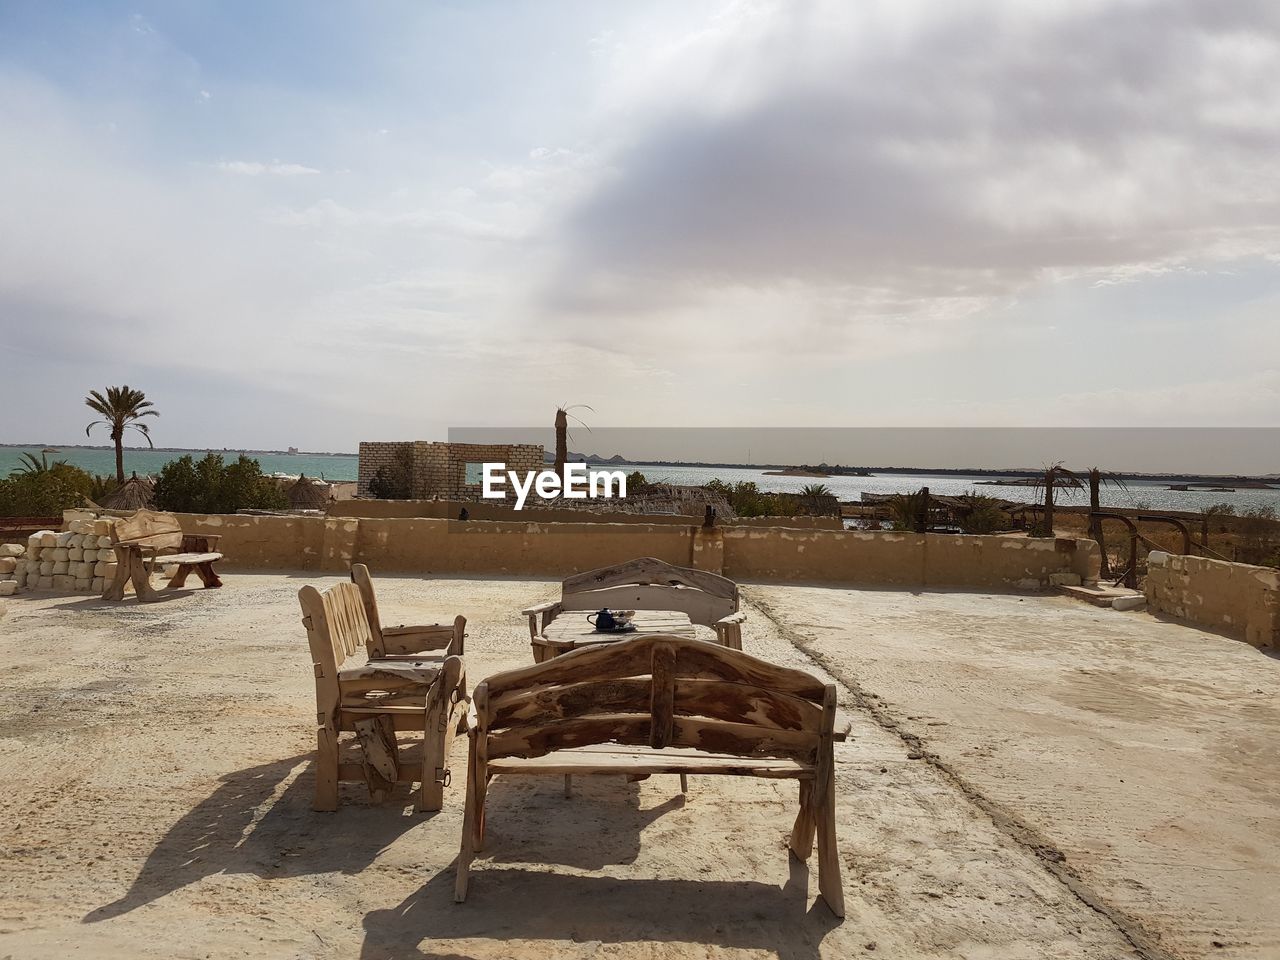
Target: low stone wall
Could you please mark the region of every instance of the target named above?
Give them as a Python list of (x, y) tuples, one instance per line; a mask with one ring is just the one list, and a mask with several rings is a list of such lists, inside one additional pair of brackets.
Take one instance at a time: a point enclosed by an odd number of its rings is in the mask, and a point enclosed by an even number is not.
[(412, 518), (369, 518), (179, 515), (186, 533), (221, 533), (227, 569), (295, 569), (340, 572), (357, 560), (385, 573), (500, 574), (557, 577), (643, 556), (721, 573), (734, 579), (862, 585), (971, 587), (981, 589), (1038, 589), (1050, 586), (1055, 576), (1074, 574), (1089, 580), (1097, 577), (1098, 553), (1093, 541), (817, 530), (764, 527), (712, 528), (673, 524), (543, 523)]
[[(378, 518), (421, 518), (456, 519), (463, 508), (467, 509), (470, 520), (484, 520), (529, 523), (619, 523), (630, 524), (701, 525), (703, 517), (660, 514), (633, 514), (613, 512), (598, 513), (570, 508), (528, 508), (519, 511), (502, 503), (446, 500), (396, 500), (356, 499), (329, 503), (326, 512), (331, 517)], [(737, 518), (717, 523), (722, 527), (752, 526), (842, 530), (843, 524), (841, 518), (802, 516), (788, 518), (778, 517)]]
[(723, 573), (732, 579), (900, 586), (942, 586), (990, 589), (1044, 589), (1060, 578), (1097, 579), (1100, 560), (1096, 544), (1088, 540), (880, 532), (771, 529), (725, 529)]
[(1280, 570), (1201, 557), (1177, 555), (1154, 551), (1149, 554), (1145, 593), (1150, 611), (1164, 613), (1242, 639), (1256, 647), (1280, 649)]

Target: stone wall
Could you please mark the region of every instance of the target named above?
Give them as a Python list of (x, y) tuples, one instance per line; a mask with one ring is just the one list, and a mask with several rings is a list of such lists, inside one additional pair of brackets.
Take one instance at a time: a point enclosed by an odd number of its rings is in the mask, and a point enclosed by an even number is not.
[(1280, 570), (1201, 557), (1177, 555), (1154, 551), (1149, 554), (1145, 593), (1150, 611), (1167, 614), (1242, 639), (1256, 647), (1280, 649)]
[(535, 444), (491, 445), (418, 441), (384, 442), (362, 441), (359, 446), (359, 458), (357, 496), (370, 497), (369, 485), (381, 467), (393, 477), (403, 477), (413, 498), (452, 498), (471, 499), (479, 497), (482, 488), (479, 483), (466, 483), (466, 463), (503, 462), (507, 469), (522, 473), (544, 469), (543, 448)]
[(370, 518), (178, 515), (186, 533), (221, 533), (226, 569), (273, 569), (342, 572), (353, 562), (367, 562), (376, 573), (501, 574), (556, 577), (638, 557), (650, 556), (748, 581), (807, 582), (874, 586), (955, 587), (1002, 590), (1048, 588), (1054, 575), (1075, 574), (1086, 580), (1097, 578), (1097, 546), (1088, 540), (1034, 540), (1025, 538), (903, 534), (754, 527), (705, 529), (694, 525), (463, 521), (429, 518)]

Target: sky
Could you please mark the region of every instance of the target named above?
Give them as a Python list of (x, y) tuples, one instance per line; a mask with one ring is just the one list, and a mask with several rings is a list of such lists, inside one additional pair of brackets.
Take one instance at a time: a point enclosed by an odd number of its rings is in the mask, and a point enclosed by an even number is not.
[(588, 423), (615, 427), (1280, 426), (1280, 4), (1231, 0), (776, 2), (220, 2), (9, 2), (0, 3), (0, 348), (5, 395), (0, 442), (84, 443), (85, 392), (121, 382), (145, 390), (162, 414), (151, 426), (157, 445), (354, 450), (359, 440), (444, 439), (450, 428), (546, 425), (559, 404), (589, 404)]

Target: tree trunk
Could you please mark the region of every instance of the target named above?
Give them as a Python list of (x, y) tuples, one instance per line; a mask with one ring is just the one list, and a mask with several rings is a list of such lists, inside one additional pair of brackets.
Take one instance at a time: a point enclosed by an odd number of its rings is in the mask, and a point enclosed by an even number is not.
[(1094, 515), (1100, 508), (1100, 472), (1096, 469), (1092, 469), (1089, 474), (1091, 516), (1089, 524), (1091, 538), (1097, 543), (1100, 551), (1100, 578), (1109, 580), (1111, 573), (1103, 531), (1102, 521)]
[(112, 437), (115, 448), (116, 474), (117, 484), (124, 484), (123, 450), (122, 439), (122, 430), (112, 430)]
[(1057, 475), (1051, 470), (1046, 472), (1044, 484), (1045, 490), (1043, 528), (1043, 536), (1054, 537), (1054, 485)]
[(555, 456), (554, 469), (556, 473), (562, 475), (567, 456), (567, 415), (565, 410), (557, 409), (555, 420)]

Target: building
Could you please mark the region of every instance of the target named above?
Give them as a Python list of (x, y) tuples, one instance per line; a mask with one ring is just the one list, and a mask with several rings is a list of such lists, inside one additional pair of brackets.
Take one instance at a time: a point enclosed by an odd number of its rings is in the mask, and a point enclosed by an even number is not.
[(488, 462), (504, 463), (505, 469), (521, 472), (544, 470), (543, 447), (539, 444), (476, 444), (420, 441), (364, 442), (359, 443), (358, 497), (375, 496), (372, 486), (391, 491), (391, 497), (403, 499), (478, 499), (482, 490), (482, 464)]

